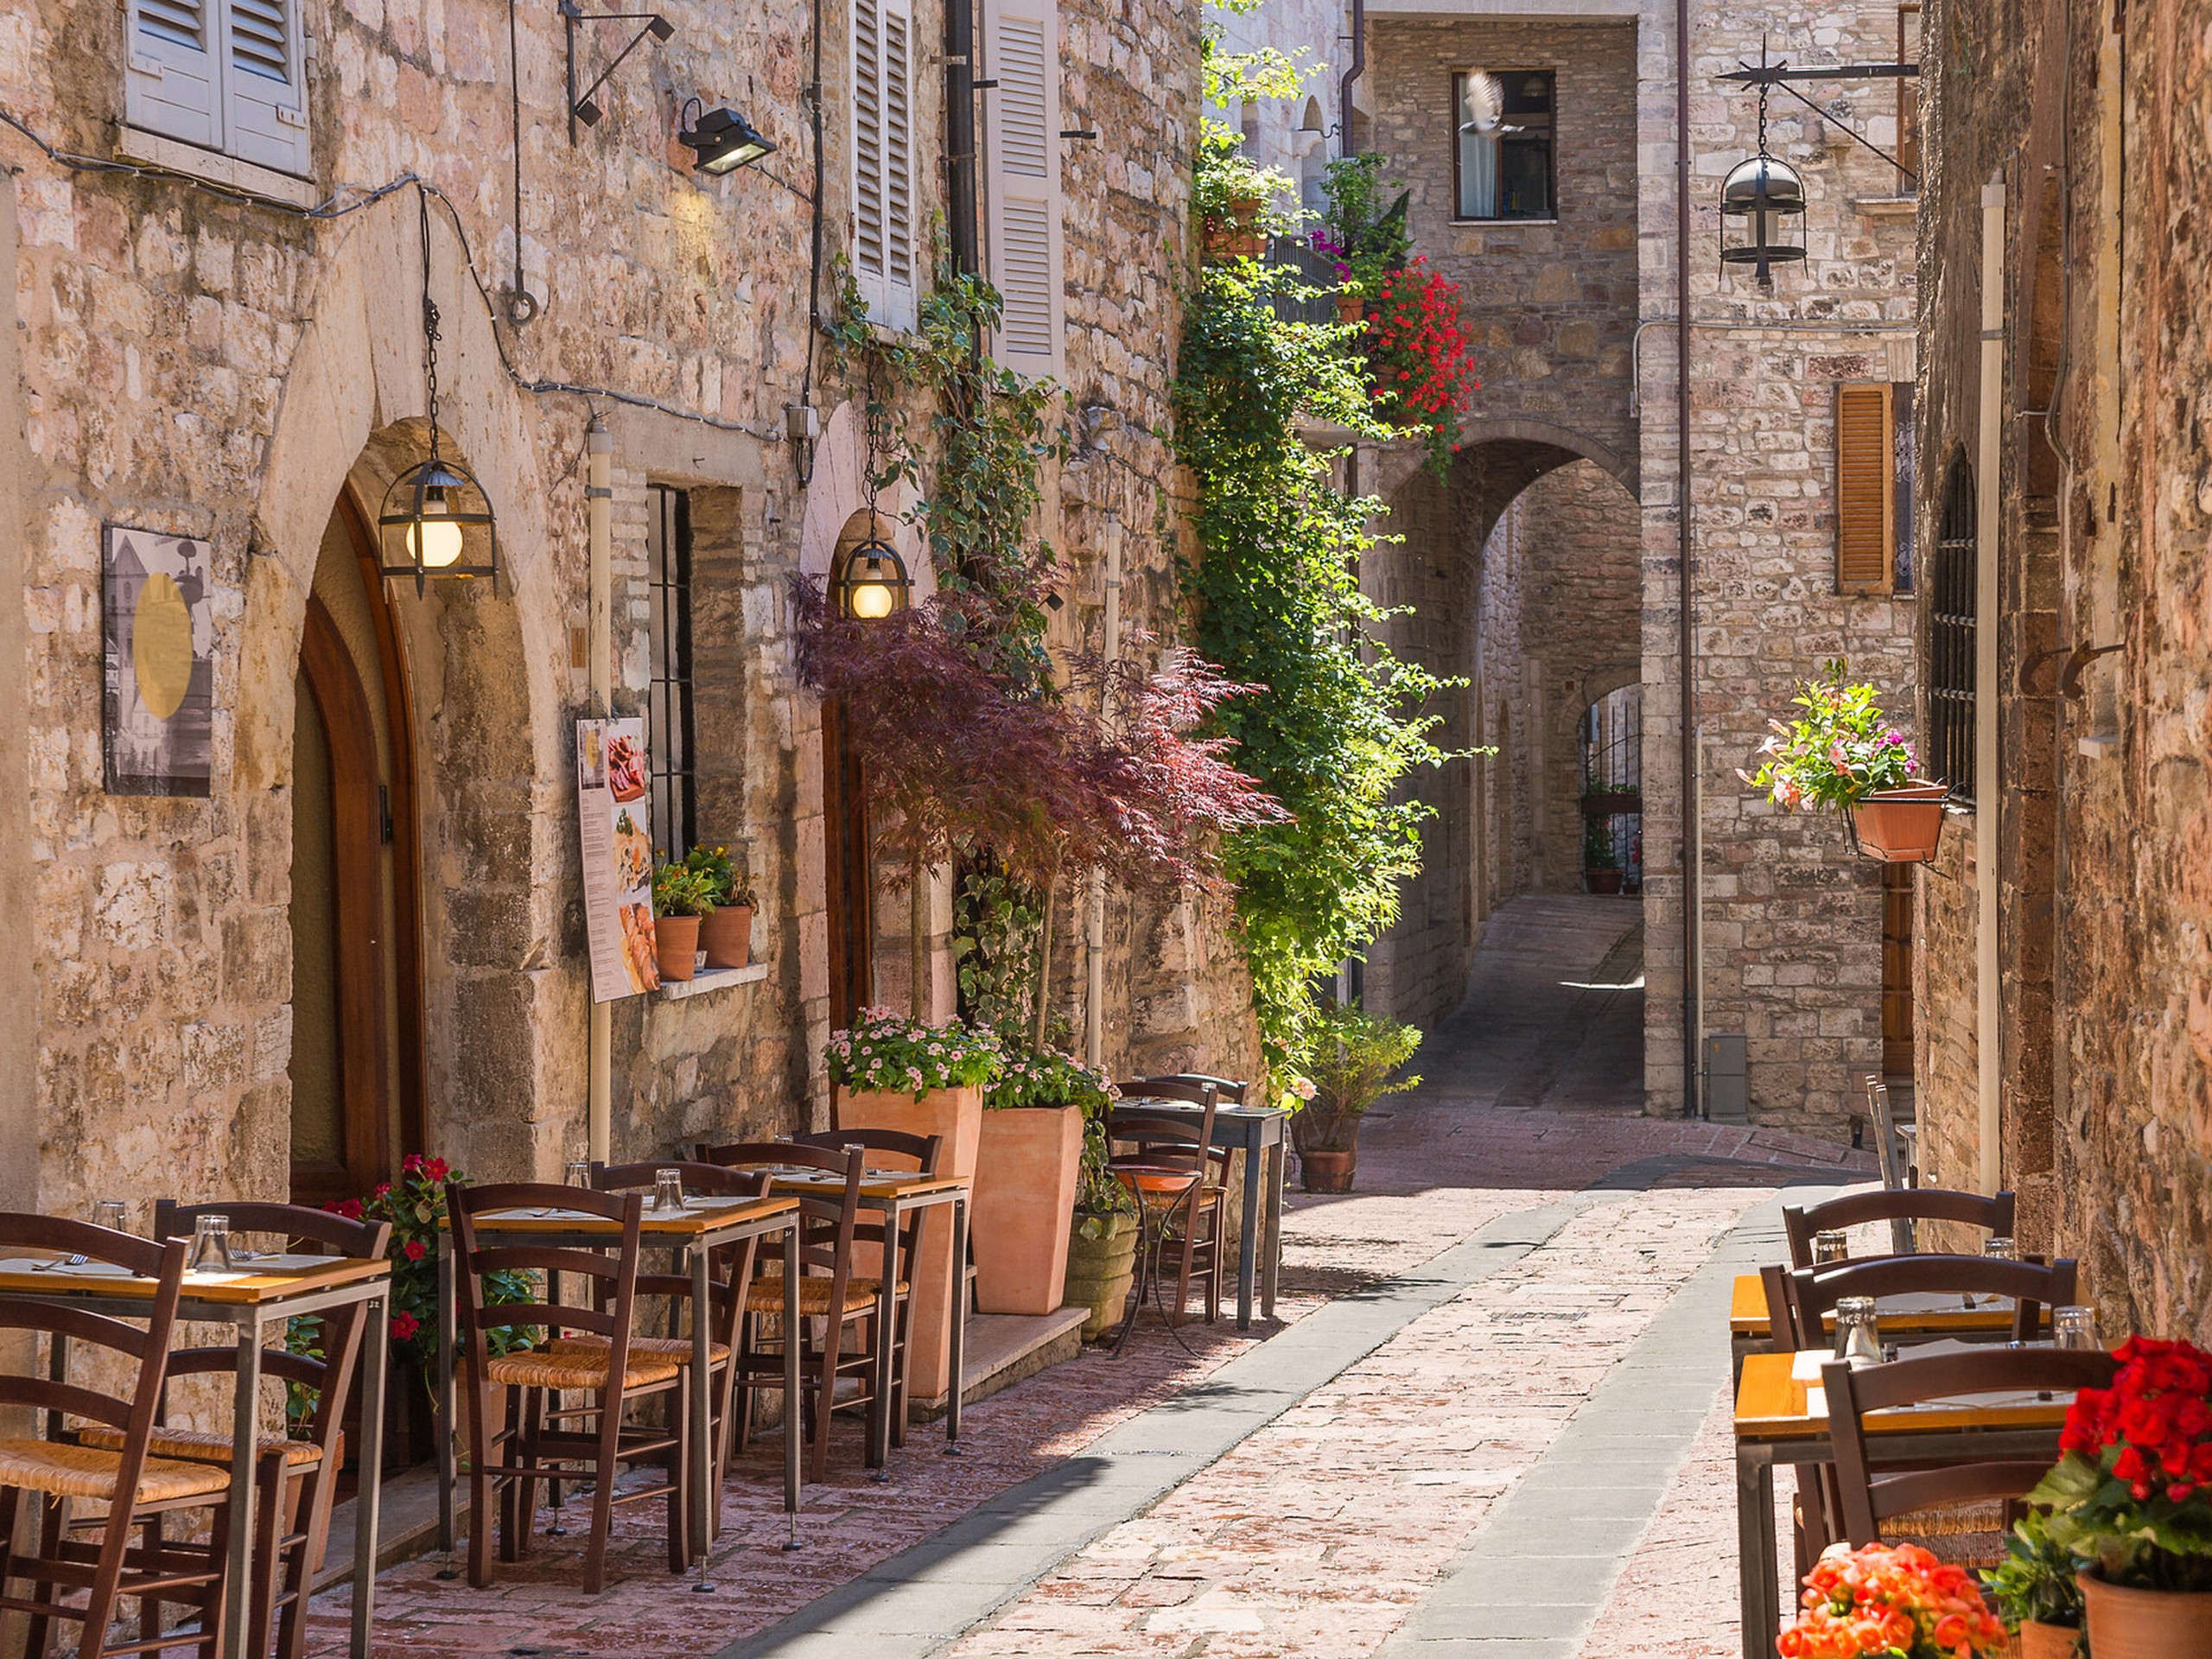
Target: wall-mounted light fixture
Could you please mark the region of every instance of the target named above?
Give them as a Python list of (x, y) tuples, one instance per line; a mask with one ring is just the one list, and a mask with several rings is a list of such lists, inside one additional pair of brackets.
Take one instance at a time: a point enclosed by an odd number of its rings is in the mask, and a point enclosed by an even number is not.
[[(604, 113), (594, 98), (631, 54), (649, 37), (661, 44), (672, 37), (675, 27), (659, 14), (648, 12), (587, 14), (572, 0), (562, 0), (559, 8), (566, 32), (567, 68), (570, 139), (575, 143), (577, 123), (595, 126)], [(576, 86), (577, 64), (576, 39), (581, 24), (607, 21), (643, 21), (644, 26), (589, 85), (579, 92)]]
[[(724, 106), (700, 112), (690, 126), (678, 132), (678, 141), (696, 152), (696, 170), (716, 176), (731, 173), (774, 153), (779, 147), (754, 129), (744, 115)], [(686, 112), (703, 102), (696, 98), (685, 105)]]

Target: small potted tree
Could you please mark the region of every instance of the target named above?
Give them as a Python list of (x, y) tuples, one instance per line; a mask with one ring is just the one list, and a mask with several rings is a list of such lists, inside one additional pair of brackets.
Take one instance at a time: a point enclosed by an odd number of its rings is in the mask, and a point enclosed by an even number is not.
[(1786, 810), (1835, 811), (1845, 814), (1857, 850), (1886, 862), (1928, 862), (1936, 856), (1948, 785), (1919, 778), (1914, 747), (1881, 710), (1872, 685), (1846, 683), (1849, 665), (1839, 658), (1801, 687), (1792, 703), (1803, 713), (1793, 721), (1771, 721), (1772, 734), (1761, 747), (1759, 770), (1738, 775)]
[(1055, 1312), (1063, 1303), (1071, 1221), (1076, 1209), (1085, 1122), (1103, 1112), (1116, 1092), (1106, 1077), (1062, 1053), (1009, 1053), (984, 1097), (974, 1198), (973, 1243), (977, 1308), (983, 1313), (1035, 1315)]
[(694, 847), (685, 856), (684, 868), (706, 877), (711, 885), (712, 911), (702, 918), (698, 941), (709, 969), (737, 969), (747, 966), (755, 897), (748, 884), (734, 872), (727, 846)]
[(2011, 1530), (2006, 1560), (1980, 1573), (2002, 1622), (2015, 1633), (2019, 1659), (2075, 1659), (2084, 1615), (2082, 1596), (2075, 1577), (2082, 1566), (2069, 1548), (2051, 1536), (2047, 1510), (2031, 1510)]
[(1356, 1168), (1357, 1133), (1361, 1118), (1378, 1098), (1418, 1086), (1419, 1076), (1391, 1081), (1391, 1075), (1414, 1054), (1422, 1039), (1421, 1031), (1346, 1004), (1323, 1009), (1302, 1039), (1304, 1077), (1291, 1078), (1287, 1090), (1297, 1104), (1291, 1122), (1294, 1142), (1300, 1154), (1301, 1182), (1309, 1192), (1338, 1193), (1351, 1191)]
[(683, 864), (663, 861), (657, 864), (652, 882), (656, 953), (661, 981), (689, 981), (696, 976), (702, 922), (714, 912), (714, 884), (708, 876)]

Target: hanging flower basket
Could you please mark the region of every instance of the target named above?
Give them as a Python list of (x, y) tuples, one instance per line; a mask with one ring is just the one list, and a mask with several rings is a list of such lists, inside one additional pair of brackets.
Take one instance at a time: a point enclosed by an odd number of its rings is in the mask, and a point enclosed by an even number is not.
[(1949, 785), (1923, 779), (1897, 788), (1878, 791), (1853, 804), (1848, 811), (1854, 846), (1861, 855), (1885, 862), (1932, 862), (1936, 855)]
[(1208, 258), (1217, 260), (1241, 257), (1260, 257), (1266, 251), (1267, 236), (1260, 223), (1263, 202), (1258, 195), (1230, 199), (1224, 213), (1205, 215), (1204, 221), (1205, 250)]

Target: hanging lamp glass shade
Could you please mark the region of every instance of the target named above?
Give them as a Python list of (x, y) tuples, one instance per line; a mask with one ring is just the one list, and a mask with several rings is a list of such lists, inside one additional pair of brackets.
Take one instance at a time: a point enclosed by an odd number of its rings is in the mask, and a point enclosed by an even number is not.
[(908, 609), (912, 586), (902, 559), (888, 543), (873, 536), (853, 548), (844, 557), (830, 584), (830, 597), (840, 615), (863, 620), (878, 620)]
[(1751, 265), (1762, 289), (1771, 285), (1771, 266), (1804, 261), (1803, 224), (1807, 201), (1803, 181), (1793, 167), (1763, 151), (1734, 167), (1723, 182), (1719, 208), (1722, 218), (1720, 258), (1724, 267)]
[(428, 578), (497, 578), (496, 522), (485, 493), (468, 470), (440, 456), (434, 448), (430, 458), (403, 472), (386, 493), (378, 522), (380, 573), (386, 577), (413, 577), (421, 594)]

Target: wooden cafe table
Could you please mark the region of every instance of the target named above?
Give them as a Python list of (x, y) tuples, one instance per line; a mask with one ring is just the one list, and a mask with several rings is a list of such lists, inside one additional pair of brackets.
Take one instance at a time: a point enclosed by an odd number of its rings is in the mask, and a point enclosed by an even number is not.
[[(1777, 1571), (1777, 1547), (1773, 1480), (1774, 1465), (1833, 1462), (1824, 1392), (1816, 1382), (1816, 1363), (1828, 1356), (1756, 1353), (1745, 1358), (1734, 1409), (1743, 1659), (1772, 1659), (1783, 1609)], [(2032, 1393), (1967, 1396), (1955, 1403), (1929, 1403), (1870, 1413), (1864, 1421), (1867, 1434), (1880, 1440), (1883, 1460), (1975, 1459), (2055, 1461), (2071, 1395), (2058, 1393), (2047, 1399)]]
[[(1274, 1318), (1281, 1254), (1281, 1221), (1285, 1180), (1287, 1126), (1291, 1114), (1281, 1108), (1224, 1105), (1216, 1107), (1211, 1144), (1216, 1150), (1243, 1154), (1245, 1173), (1240, 1223), (1236, 1329), (1250, 1328), (1256, 1276), (1262, 1319)], [(1195, 1128), (1203, 1120), (1203, 1108), (1190, 1102), (1157, 1099), (1133, 1092), (1121, 1099), (1122, 1106), (1135, 1106), (1148, 1114), (1184, 1118)], [(1264, 1258), (1259, 1253), (1262, 1231), (1266, 1239)]]
[[(888, 1253), (895, 1255), (899, 1218), (912, 1211), (950, 1205), (952, 1231), (941, 1301), (943, 1324), (925, 1317), (924, 1295), (930, 1277), (927, 1263), (883, 1262), (879, 1276), (877, 1398), (888, 1402), (893, 1397), (896, 1287), (902, 1276), (910, 1281), (914, 1313), (908, 1339), (910, 1375), (915, 1354), (940, 1339), (947, 1344), (947, 1452), (957, 1450), (960, 1429), (965, 1315), (966, 1260), (972, 1182), (965, 1177), (926, 1176), (911, 1169), (871, 1168), (864, 1170), (860, 1196), (861, 1207), (880, 1217)], [(770, 1175), (772, 1193), (824, 1196), (842, 1192), (843, 1179), (828, 1171), (796, 1166), (747, 1165), (746, 1172)], [(865, 1460), (872, 1469), (885, 1466), (893, 1437), (904, 1443), (905, 1416), (894, 1426), (887, 1403), (880, 1430), (871, 1427)], [(927, 1255), (927, 1239), (918, 1238), (916, 1255)]]
[[(1930, 1292), (1903, 1294), (1878, 1299), (1877, 1314), (1883, 1339), (1912, 1342), (1952, 1338), (1967, 1342), (2002, 1342), (2012, 1338), (2014, 1316), (2012, 1300), (2004, 1297)], [(1762, 1276), (1752, 1273), (1736, 1276), (1733, 1282), (1730, 1320), (1732, 1376), (1740, 1381), (1747, 1357), (1771, 1351), (1773, 1323)], [(1823, 1316), (1826, 1326), (1833, 1329), (1833, 1312)]]
[[(390, 1273), (388, 1262), (305, 1254), (270, 1253), (250, 1256), (229, 1272), (186, 1272), (177, 1309), (178, 1320), (231, 1325), (238, 1332), (224, 1659), (245, 1659), (251, 1622), (254, 1467), (259, 1440), (258, 1395), (264, 1345), (271, 1332), (283, 1332), (287, 1320), (352, 1305), (364, 1305), (366, 1332), (361, 1348), (361, 1419), (349, 1653), (353, 1659), (369, 1659), (375, 1580), (387, 1345), (382, 1338)], [(0, 1290), (12, 1296), (129, 1319), (129, 1301), (151, 1301), (156, 1282), (105, 1262), (40, 1266), (32, 1257), (0, 1260)], [(56, 1337), (58, 1368), (67, 1338)]]
[[(694, 1562), (708, 1554), (718, 1510), (710, 1422), (711, 1390), (703, 1382), (710, 1373), (709, 1261), (715, 1249), (780, 1233), (785, 1236), (785, 1285), (787, 1306), (797, 1306), (798, 1205), (793, 1199), (690, 1196), (681, 1214), (656, 1212), (648, 1196), (641, 1228), (642, 1248), (687, 1256), (691, 1281), (693, 1386), (690, 1389), (690, 1530)], [(442, 1221), (437, 1247), (439, 1338), (435, 1439), (439, 1494), (439, 1538), (442, 1549), (454, 1549), (457, 1456), (454, 1440), (457, 1287), (449, 1225)], [(476, 1216), (475, 1230), (504, 1244), (531, 1244), (572, 1249), (605, 1249), (620, 1240), (622, 1225), (611, 1218), (575, 1211), (519, 1208)], [(795, 1518), (801, 1502), (801, 1436), (793, 1430), (798, 1418), (787, 1408), (784, 1474), (786, 1512)], [(799, 1344), (785, 1343), (785, 1382), (787, 1402), (799, 1398)], [(474, 1517), (472, 1525), (488, 1525), (488, 1517)]]

